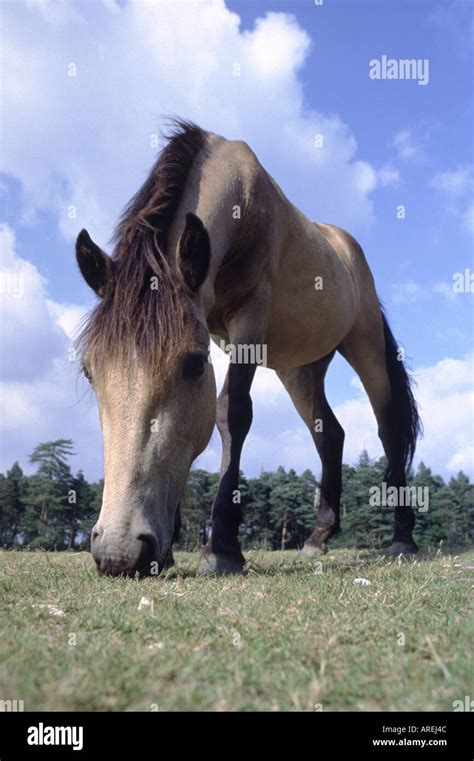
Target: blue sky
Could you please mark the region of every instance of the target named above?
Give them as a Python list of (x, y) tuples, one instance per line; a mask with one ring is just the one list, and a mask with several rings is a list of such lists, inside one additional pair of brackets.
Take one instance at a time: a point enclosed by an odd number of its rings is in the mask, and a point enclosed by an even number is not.
[[(446, 477), (462, 469), (473, 474), (472, 359), (473, 293), (453, 293), (453, 274), (474, 268), (472, 259), (474, 228), (474, 156), (472, 4), (468, 2), (372, 2), (325, 0), (320, 7), (310, 0), (270, 2), (207, 0), (188, 2), (17, 0), (3, 3), (3, 65), (5, 72), (2, 141), (2, 398), (2, 471), (18, 459), (23, 466), (36, 442), (65, 435), (77, 442), (77, 462), (91, 479), (101, 475), (101, 442), (94, 399), (76, 376), (76, 365), (69, 360), (74, 327), (95, 300), (75, 269), (74, 237), (83, 226), (106, 248), (119, 210), (140, 185), (157, 153), (150, 138), (159, 128), (160, 114), (177, 113), (227, 137), (246, 140), (292, 201), (312, 218), (346, 227), (357, 237), (365, 251), (395, 334), (406, 350), (416, 377), (426, 430), (418, 455)], [(258, 372), (254, 390), (255, 421), (244, 451), (243, 468), (250, 475), (278, 466), (320, 469), (308, 435), (273, 373)], [(372, 413), (352, 371), (338, 358), (329, 371), (328, 396), (346, 430), (345, 462), (353, 462), (363, 445), (373, 457), (380, 454)], [(413, 80), (371, 80), (368, 62), (381, 56), (429, 60), (429, 81), (424, 87)], [(216, 434), (198, 464), (218, 468), (219, 442)], [(215, 354), (218, 382), (222, 382), (226, 358)], [(13, 275), (22, 275), (23, 293), (13, 293)], [(314, 134), (323, 134), (323, 148), (314, 147)], [(405, 206), (405, 219), (396, 218), (399, 205)]]

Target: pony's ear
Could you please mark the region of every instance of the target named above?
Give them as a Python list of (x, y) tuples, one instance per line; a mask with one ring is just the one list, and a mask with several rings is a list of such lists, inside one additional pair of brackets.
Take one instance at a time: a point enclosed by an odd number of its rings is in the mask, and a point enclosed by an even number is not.
[(86, 282), (95, 292), (100, 298), (104, 295), (107, 282), (112, 277), (113, 271), (113, 262), (92, 240), (87, 232), (84, 228), (78, 235), (76, 243), (76, 256), (80, 271)]
[(211, 253), (209, 236), (201, 220), (191, 212), (186, 215), (186, 222), (185, 227), (180, 239), (178, 249), (178, 266), (180, 274), (186, 285), (192, 292), (196, 292), (201, 286), (205, 279), (209, 269)]

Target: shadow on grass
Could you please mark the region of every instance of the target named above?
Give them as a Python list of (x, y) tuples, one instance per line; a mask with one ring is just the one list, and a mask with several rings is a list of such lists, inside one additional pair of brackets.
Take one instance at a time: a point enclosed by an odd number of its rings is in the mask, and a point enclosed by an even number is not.
[[(356, 550), (344, 550), (340, 549), (312, 558), (303, 558), (297, 549), (283, 552), (277, 551), (272, 552), (268, 551), (252, 550), (246, 552), (246, 563), (242, 573), (237, 576), (263, 576), (296, 575), (302, 572), (317, 573), (322, 565), (325, 571), (348, 572), (373, 567), (391, 567), (402, 564), (425, 564), (439, 558), (441, 554), (439, 550), (427, 550), (421, 551), (415, 556), (408, 556), (392, 557), (387, 551), (366, 549)], [(178, 554), (176, 565), (164, 572), (158, 577), (162, 580), (171, 580), (192, 578), (199, 579), (205, 582), (211, 578), (219, 578), (225, 574), (215, 574), (211, 576), (201, 575), (197, 573), (198, 553), (196, 553), (196, 566), (189, 565), (183, 568), (180, 564), (180, 559)]]
[[(425, 565), (443, 557), (454, 557), (455, 552), (444, 553), (437, 549), (421, 549), (416, 556), (391, 556), (387, 550), (373, 549), (345, 549), (339, 548), (324, 555), (313, 558), (305, 558), (300, 555), (298, 550), (280, 551), (251, 550), (245, 551), (246, 561), (242, 574), (237, 574), (238, 577), (296, 575), (302, 572), (318, 573), (322, 563), (325, 572), (348, 572), (360, 571), (364, 568), (387, 568), (402, 565)], [(175, 566), (160, 574), (159, 579), (169, 581), (190, 579), (200, 579), (204, 584), (213, 578), (220, 578), (225, 574), (200, 575), (197, 571), (199, 552), (195, 553), (195, 563), (189, 560), (189, 552), (183, 566), (178, 552)]]

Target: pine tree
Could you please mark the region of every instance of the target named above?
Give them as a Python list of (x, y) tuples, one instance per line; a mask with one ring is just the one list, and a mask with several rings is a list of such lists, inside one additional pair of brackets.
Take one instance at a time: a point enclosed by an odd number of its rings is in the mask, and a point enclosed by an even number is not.
[(89, 550), (91, 543), (91, 534), (94, 526), (98, 520), (102, 503), (103, 487), (104, 483), (102, 478), (99, 482), (88, 484), (86, 481), (82, 482), (82, 472), (80, 471), (76, 478), (81, 480), (78, 487), (78, 502), (79, 524), (77, 533), (76, 544), (77, 548), (81, 550)]
[(60, 439), (56, 441), (41, 443), (37, 446), (30, 457), (30, 462), (38, 466), (36, 474), (29, 479), (25, 497), (26, 509), (22, 527), (29, 545), (33, 548), (41, 546), (47, 549), (63, 549), (67, 544), (66, 540), (68, 517), (67, 512), (68, 498), (72, 485), (72, 475), (66, 458), (74, 454), (72, 441), (65, 439)]
[(0, 546), (12, 547), (21, 541), (19, 532), (25, 507), (24, 502), (24, 479), (23, 472), (18, 463), (19, 462), (15, 462), (11, 469), (7, 472), (6, 477), (1, 474), (0, 485)]
[(262, 470), (260, 477), (248, 479), (248, 497), (245, 509), (245, 523), (247, 528), (246, 541), (246, 547), (252, 547), (258, 546), (265, 549), (273, 549), (274, 535), (274, 530), (271, 518), (271, 503), (272, 485), (274, 474)]
[(72, 478), (68, 492), (65, 514), (67, 529), (66, 539), (67, 549), (75, 549), (76, 542), (79, 538), (78, 535), (82, 524), (83, 518), (89, 512), (92, 499), (92, 493), (91, 488), (85, 479), (82, 471), (79, 471), (76, 477)]
[(460, 546), (474, 543), (474, 485), (470, 484), (468, 477), (461, 470), (457, 476), (450, 479), (448, 486), (451, 499), (449, 510), (449, 520), (447, 536), (447, 542), (453, 546)]

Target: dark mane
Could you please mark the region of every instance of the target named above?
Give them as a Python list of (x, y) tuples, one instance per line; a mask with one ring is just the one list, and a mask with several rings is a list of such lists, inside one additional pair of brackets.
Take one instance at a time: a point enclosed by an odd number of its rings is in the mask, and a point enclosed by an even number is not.
[(166, 251), (167, 233), (180, 201), (190, 172), (197, 155), (205, 146), (207, 133), (197, 126), (186, 121), (175, 121), (167, 144), (159, 156), (144, 184), (125, 207), (114, 234), (114, 250), (112, 256), (114, 274), (101, 300), (90, 314), (78, 341), (80, 351), (88, 354), (100, 363), (111, 358), (124, 363), (136, 355), (154, 369), (165, 370), (170, 358), (177, 353), (193, 320), (190, 302), (170, 266)]
[(144, 184), (132, 198), (123, 211), (113, 238), (116, 245), (114, 257), (119, 259), (138, 230), (154, 238), (158, 249), (164, 252), (166, 245), (166, 236), (169, 226), (177, 209), (186, 182), (196, 157), (205, 144), (207, 133), (195, 124), (181, 120), (174, 120), (171, 132), (166, 135), (168, 142), (157, 160)]

